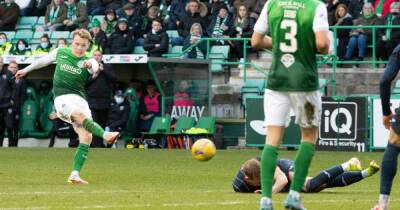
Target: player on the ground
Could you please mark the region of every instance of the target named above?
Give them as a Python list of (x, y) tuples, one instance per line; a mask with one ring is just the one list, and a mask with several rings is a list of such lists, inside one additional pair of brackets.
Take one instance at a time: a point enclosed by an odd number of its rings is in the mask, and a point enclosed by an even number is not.
[[(351, 185), (373, 175), (378, 172), (380, 167), (375, 161), (371, 161), (369, 165), (366, 169), (362, 170), (360, 161), (356, 158), (353, 158), (344, 163), (319, 172), (317, 176), (313, 177), (307, 177), (303, 187), (302, 192), (311, 193), (319, 192), (327, 188), (342, 187)], [(246, 161), (237, 174), (232, 185), (235, 192), (248, 193), (261, 192), (260, 181), (260, 162), (261, 158), (257, 157)], [(290, 184), (293, 180), (293, 174), (294, 164), (292, 160), (286, 159), (279, 159), (275, 171), (272, 193), (287, 192), (289, 191)]]
[(396, 108), (394, 116), (393, 115), (390, 106), (391, 84), (396, 77), (400, 69), (400, 44), (393, 50), (386, 68), (380, 80), (380, 95), (382, 108), (383, 118), (383, 124), (386, 129), (390, 130), (388, 142), (387, 146), (385, 150), (381, 164), (382, 168), (380, 180), (380, 194), (379, 199), (377, 204), (372, 210), (387, 210), (389, 205), (389, 198), (391, 190), (393, 180), (396, 174), (398, 165), (397, 162), (398, 156), (400, 152), (400, 108)]
[(321, 98), (318, 89), (318, 79), (316, 53), (328, 54), (329, 50), (328, 23), (326, 6), (319, 0), (269, 0), (264, 6), (255, 26), (251, 42), (254, 48), (272, 48), (273, 60), (269, 71), (267, 87), (264, 97), (264, 110), (268, 135), (261, 159), (261, 175), (262, 197), (260, 203), (260, 210), (272, 210), (272, 188), (278, 153), (278, 149), (284, 132), (284, 126), (291, 107), (296, 115), (296, 122), (301, 126), (302, 140), (294, 164), (294, 176), (288, 196), (285, 202), (285, 209), (300, 210), (304, 209), (300, 196), (314, 152), (320, 118), (321, 106)]
[(58, 117), (64, 121), (71, 123), (74, 127), (75, 132), (78, 134), (80, 143), (77, 149), (73, 164), (73, 169), (67, 181), (74, 184), (85, 184), (89, 183), (79, 177), (79, 173), (87, 157), (89, 146), (92, 140), (92, 134), (102, 138), (111, 144), (118, 138), (119, 132), (105, 132), (102, 127), (92, 120), (91, 112), (86, 99), (85, 86), (90, 74), (96, 74), (98, 70), (99, 64), (93, 59), (88, 59), (84, 55), (92, 39), (90, 33), (83, 29), (79, 29), (73, 32), (72, 48), (58, 48), (54, 50), (47, 55), (39, 59), (22, 70), (18, 71), (15, 76), (17, 80), (33, 70), (42, 68), (51, 64), (56, 61), (56, 65), (53, 80), (54, 104)]

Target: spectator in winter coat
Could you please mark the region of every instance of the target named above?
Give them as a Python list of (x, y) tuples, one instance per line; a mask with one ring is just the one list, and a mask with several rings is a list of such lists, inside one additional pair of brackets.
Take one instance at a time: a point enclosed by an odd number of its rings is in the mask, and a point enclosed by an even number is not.
[[(236, 16), (234, 19), (233, 27), (231, 29), (230, 35), (231, 37), (240, 38), (251, 38), (252, 34), (253, 34), (253, 30), (255, 23), (255, 19), (249, 16), (248, 9), (243, 5), (241, 6), (240, 6)], [(242, 59), (243, 57), (243, 42), (241, 41), (228, 41), (229, 44), (232, 48), (232, 52), (237, 58)]]
[[(105, 14), (104, 18), (101, 23), (101, 28), (106, 34), (108, 38), (115, 30), (116, 25), (117, 23), (117, 19), (115, 11), (112, 9), (108, 9)], [(93, 25), (92, 26), (93, 28)]]
[(88, 50), (88, 55), (91, 57), (95, 51), (99, 50), (100, 52), (104, 52), (105, 49), (107, 44), (107, 37), (104, 31), (101, 30), (100, 26), (100, 22), (96, 19), (95, 18), (92, 22), (92, 27), (90, 31), (92, 38), (93, 38), (92, 41), (90, 48)]
[[(91, 111), (93, 118), (100, 126), (105, 127), (108, 119), (108, 114), (110, 107), (111, 100), (110, 96), (112, 93), (111, 87), (116, 78), (115, 73), (112, 68), (112, 65), (108, 64), (104, 64), (102, 61), (102, 55), (101, 51), (96, 51), (93, 53), (93, 57), (99, 64), (99, 73), (96, 75), (91, 75), (88, 82), (87, 87), (87, 94), (89, 107)], [(93, 137), (92, 146), (95, 147), (104, 147), (103, 139), (98, 137)]]
[[(351, 16), (347, 11), (347, 6), (343, 4), (339, 4), (336, 8), (335, 17), (335, 21), (334, 25), (337, 26), (346, 26), (353, 25), (352, 17)], [(338, 29), (337, 32), (337, 36), (338, 40), (337, 55), (338, 55), (340, 59), (344, 59), (345, 52), (350, 38), (350, 29)]]
[[(207, 32), (208, 36), (215, 38), (221, 38), (229, 36), (230, 33), (232, 29), (233, 23), (232, 19), (230, 16), (226, 7), (221, 7), (218, 16), (214, 17), (214, 18), (207, 28)], [(222, 45), (227, 44), (226, 42), (222, 41), (217, 41), (213, 44)]]
[(125, 100), (123, 92), (119, 90), (115, 93), (113, 102), (112, 102), (108, 118), (107, 124), (105, 128), (109, 131), (120, 131), (124, 130), (129, 119), (130, 110), (129, 101)]
[[(12, 123), (12, 128), (8, 130), (9, 147), (16, 147), (18, 146), (19, 128), (19, 118), (22, 106), (26, 96), (26, 87), (27, 89), (26, 81), (23, 77), (22, 79), (17, 80), (13, 83), (15, 83), (12, 93), (11, 100), (11, 113), (9, 109), (8, 114), (10, 115), (7, 117), (11, 119), (9, 119)], [(14, 76), (19, 69), (18, 64), (14, 61), (8, 65), (8, 71)]]
[(2, 3), (0, 6), (0, 31), (10, 31), (15, 30), (15, 27), (19, 17), (20, 12), (20, 8), (19, 7), (14, 1), (15, 0), (5, 0), (5, 3)]
[(155, 19), (152, 23), (152, 31), (147, 34), (145, 39), (143, 48), (147, 51), (148, 51), (148, 56), (153, 57), (161, 57), (163, 53), (164, 54), (168, 52), (169, 43), (169, 39), (167, 34), (166, 32), (162, 30), (162, 24), (160, 20)]
[(191, 0), (188, 4), (185, 16), (181, 19), (181, 21), (178, 25), (178, 32), (181, 37), (185, 38), (190, 34), (190, 30), (193, 24), (196, 23), (200, 23), (202, 27), (202, 28), (206, 28), (207, 21), (205, 17), (204, 17), (207, 13), (207, 12), (206, 8), (201, 7), (199, 2), (195, 0)]
[(85, 29), (88, 27), (89, 19), (86, 6), (84, 3), (78, 2), (81, 0), (68, 0), (67, 6), (68, 10), (67, 15), (67, 19), (63, 21), (63, 27), (60, 27), (65, 31), (73, 31), (78, 28), (82, 28)]
[(124, 11), (124, 15), (122, 17), (126, 18), (128, 22), (128, 26), (130, 31), (132, 31), (132, 32), (135, 37), (135, 39), (141, 36), (141, 29), (143, 22), (141, 15), (140, 16), (140, 11), (137, 9), (132, 4), (128, 3), (123, 7)]
[(186, 3), (190, 1), (188, 0), (172, 0), (170, 7), (169, 16), (169, 18), (166, 25), (167, 25), (167, 30), (176, 30), (178, 25), (179, 25), (182, 20), (184, 15), (185, 15), (185, 11)]
[(45, 30), (55, 31), (62, 26), (63, 26), (63, 21), (67, 19), (68, 12), (68, 8), (65, 3), (61, 0), (53, 0), (51, 4), (47, 6), (47, 8), (45, 16), (45, 27), (42, 29)]
[[(203, 32), (201, 24), (198, 23), (194, 23), (191, 28), (190, 33), (190, 35), (186, 37), (185, 42), (184, 40), (183, 50), (185, 50), (195, 43), (199, 42), (202, 37)], [(187, 58), (198, 59), (205, 59), (207, 51), (206, 42), (200, 42), (198, 45), (188, 52), (186, 56)]]
[(126, 18), (119, 18), (118, 22), (117, 27), (114, 33), (112, 33), (107, 42), (106, 54), (128, 54), (132, 52), (134, 45), (134, 37), (132, 33), (129, 29), (128, 26), (128, 22)]
[[(372, 29), (363, 29), (359, 28), (357, 29), (352, 29), (350, 33), (350, 38), (349, 43), (347, 47), (345, 56), (345, 60), (351, 60), (353, 53), (354, 49), (358, 48), (358, 55), (357, 60), (361, 61), (364, 59), (368, 43), (371, 43), (372, 39)], [(364, 4), (362, 15), (359, 18), (354, 21), (354, 25), (361, 26), (368, 26), (375, 25), (377, 20), (377, 16), (375, 15), (373, 5), (369, 3)]]
[(4, 134), (6, 127), (10, 133), (13, 126), (13, 123), (12, 118), (9, 113), (10, 111), (12, 114), (12, 105), (11, 100), (13, 89), (15, 85), (14, 79), (11, 78), (13, 77), (12, 73), (5, 69), (3, 65), (4, 65), (3, 59), (0, 55), (0, 147), (2, 147), (4, 138)]

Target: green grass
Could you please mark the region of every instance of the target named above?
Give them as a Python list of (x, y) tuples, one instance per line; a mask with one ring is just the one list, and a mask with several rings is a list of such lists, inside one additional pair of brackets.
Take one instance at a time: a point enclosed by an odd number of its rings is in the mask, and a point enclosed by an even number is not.
[[(90, 184), (86, 186), (74, 186), (66, 183), (66, 179), (69, 174), (74, 153), (74, 149), (18, 149), (2, 148), (0, 152), (0, 209), (133, 209), (252, 209), (258, 209), (258, 205), (260, 196), (256, 194), (239, 194), (232, 191), (231, 182), (242, 162), (249, 158), (260, 154), (260, 151), (218, 151), (216, 157), (208, 162), (200, 162), (193, 159), (188, 151), (146, 150), (113, 150), (99, 149), (90, 151), (88, 160), (82, 172), (82, 177), (88, 180)], [(379, 174), (348, 187), (329, 189), (317, 194), (308, 194), (304, 195), (305, 206), (310, 210), (369, 209), (373, 206), (378, 196), (379, 186)], [(320, 170), (342, 162), (353, 156), (358, 156), (365, 166), (371, 159), (380, 160), (382, 153), (367, 153), (317, 152), (310, 170), (310, 175), (316, 174)], [(395, 180), (392, 197), (391, 209), (400, 209), (400, 205), (398, 185)], [(284, 208), (282, 204), (286, 194), (274, 195), (275, 208), (279, 210)], [(294, 152), (280, 151), (281, 157), (294, 158)]]

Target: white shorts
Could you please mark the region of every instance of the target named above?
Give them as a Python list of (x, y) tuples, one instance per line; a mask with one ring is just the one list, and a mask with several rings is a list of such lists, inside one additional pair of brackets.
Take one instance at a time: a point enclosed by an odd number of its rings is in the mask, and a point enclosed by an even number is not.
[(80, 96), (75, 94), (65, 94), (67, 95), (62, 95), (55, 98), (54, 100), (54, 104), (57, 116), (62, 120), (69, 123), (73, 124), (74, 126), (78, 126), (73, 123), (71, 117), (72, 113), (77, 110), (81, 111), (88, 118), (92, 119), (91, 111), (88, 104), (86, 100)]
[(319, 127), (321, 118), (321, 94), (318, 90), (309, 92), (289, 92), (277, 91), (266, 89), (264, 96), (264, 102), (265, 124), (267, 126), (288, 126), (287, 122), (290, 122), (290, 113), (292, 110), (296, 118), (295, 122), (300, 125), (299, 126), (304, 128)]

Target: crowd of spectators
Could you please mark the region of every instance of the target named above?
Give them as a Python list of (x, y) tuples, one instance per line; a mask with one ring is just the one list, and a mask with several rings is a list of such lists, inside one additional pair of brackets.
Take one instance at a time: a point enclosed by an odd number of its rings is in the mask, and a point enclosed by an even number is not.
[[(263, 7), (267, 0), (87, 0), (83, 2), (76, 0), (0, 0), (0, 31), (13, 31), (20, 16), (44, 16), (45, 22), (43, 26), (34, 28), (38, 31), (72, 31), (78, 28), (85, 28), (90, 30), (95, 39), (90, 54), (91, 56), (96, 49), (108, 54), (119, 54), (132, 53), (135, 47), (142, 47), (147, 51), (149, 56), (159, 57), (168, 52), (171, 46), (183, 46), (184, 50), (204, 37), (251, 37), (254, 25)], [(329, 22), (331, 26), (372, 25), (383, 25), (387, 26), (398, 25), (400, 21), (399, 11), (400, 7), (398, 0), (324, 0), (327, 7)], [(368, 47), (372, 42), (372, 29), (363, 29), (337, 29), (337, 54), (341, 60), (363, 60), (368, 53)], [(34, 47), (26, 40), (19, 40), (15, 43), (1, 37), (5, 34), (0, 34), (0, 55), (13, 54), (17, 55), (44, 54), (56, 46), (43, 36), (41, 43)], [(385, 61), (400, 40), (399, 28), (382, 28), (376, 31), (376, 57)], [(230, 59), (241, 59), (243, 55), (243, 45), (238, 41), (214, 41), (212, 45), (227, 45), (231, 46)], [(203, 44), (199, 44), (184, 56), (188, 58), (206, 58), (206, 53)], [(179, 37), (169, 37), (166, 30), (177, 30)], [(90, 22), (90, 16), (105, 15), (102, 20), (94, 19)]]

